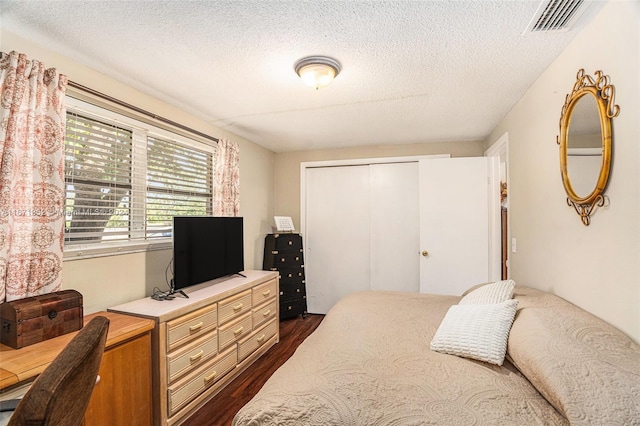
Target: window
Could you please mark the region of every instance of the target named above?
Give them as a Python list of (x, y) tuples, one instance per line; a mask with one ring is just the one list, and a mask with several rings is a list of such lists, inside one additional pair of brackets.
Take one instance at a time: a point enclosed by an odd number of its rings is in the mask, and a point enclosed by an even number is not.
[(132, 192), (132, 130), (119, 127), (113, 124), (109, 124), (68, 111), (66, 120), (65, 163), (66, 204), (65, 213), (65, 243), (80, 242), (125, 239), (130, 238), (130, 204)]
[(201, 151), (166, 140), (149, 136), (147, 140), (147, 178), (146, 201), (146, 234), (147, 238), (170, 235), (172, 224), (172, 217), (178, 215), (212, 215), (212, 180), (213, 174), (211, 153)]
[(66, 219), (65, 226), (65, 252), (70, 251), (71, 256), (120, 252), (127, 250), (147, 249), (151, 243), (171, 237), (172, 217), (178, 215), (211, 215), (212, 211), (213, 146), (183, 136), (72, 98), (67, 98), (67, 112), (65, 150)]

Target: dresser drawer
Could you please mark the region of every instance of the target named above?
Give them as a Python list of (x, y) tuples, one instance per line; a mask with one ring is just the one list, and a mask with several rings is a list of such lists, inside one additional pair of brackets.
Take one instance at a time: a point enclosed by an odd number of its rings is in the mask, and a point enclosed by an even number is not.
[(220, 379), (227, 373), (235, 368), (237, 361), (237, 348), (234, 346), (194, 372), (167, 389), (168, 401), (167, 399), (169, 416), (173, 415), (178, 410)]
[(280, 310), (279, 315), (280, 319), (292, 318), (298, 315), (305, 315), (307, 312), (307, 307), (306, 298), (307, 297), (303, 296), (299, 298), (290, 299), (286, 300), (282, 299), (280, 301)]
[(286, 299), (290, 299), (299, 298), (306, 296), (306, 289), (304, 284), (304, 280), (301, 280), (301, 282), (296, 283), (280, 284), (280, 300)]
[(274, 267), (279, 269), (283, 267), (289, 267), (296, 266), (304, 264), (303, 257), (303, 252), (295, 252), (291, 253), (285, 252), (280, 252), (274, 256)]
[(219, 335), (219, 349), (221, 351), (241, 338), (247, 336), (252, 331), (252, 317), (249, 311), (244, 316), (230, 323), (220, 327), (218, 331)]
[(185, 343), (195, 339), (216, 328), (217, 324), (217, 304), (212, 304), (183, 317), (167, 322), (167, 350), (171, 350)]
[(268, 239), (273, 239), (272, 242), (268, 242), (269, 248), (276, 251), (300, 251), (302, 248), (302, 237), (298, 234), (273, 234), (273, 236), (269, 236)]
[(262, 303), (276, 296), (277, 288), (277, 282), (274, 280), (270, 281), (255, 287), (252, 290), (252, 307), (256, 307)]
[(218, 323), (221, 325), (240, 316), (246, 312), (250, 312), (252, 296), (251, 288), (235, 296), (224, 299), (218, 303)]
[(280, 284), (284, 285), (292, 283), (300, 283), (305, 279), (304, 270), (301, 266), (294, 268), (279, 268), (280, 276), (281, 277)]
[(167, 358), (167, 371), (169, 384), (180, 376), (196, 368), (215, 356), (218, 352), (218, 331), (214, 330), (168, 355)]
[(253, 327), (256, 328), (276, 315), (277, 306), (276, 299), (275, 299), (260, 308), (254, 308), (252, 316), (253, 318)]
[(278, 324), (274, 319), (253, 333), (245, 339), (239, 342), (238, 347), (238, 361), (240, 362), (243, 360), (266, 342), (278, 332)]

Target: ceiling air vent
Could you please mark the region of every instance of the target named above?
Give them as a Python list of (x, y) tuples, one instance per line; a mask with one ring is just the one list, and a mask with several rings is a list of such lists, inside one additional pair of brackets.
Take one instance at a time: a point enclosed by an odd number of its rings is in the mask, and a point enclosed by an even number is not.
[(527, 30), (533, 32), (560, 31), (566, 31), (570, 29), (572, 25), (583, 11), (584, 0), (544, 0), (540, 5), (536, 13), (528, 26)]

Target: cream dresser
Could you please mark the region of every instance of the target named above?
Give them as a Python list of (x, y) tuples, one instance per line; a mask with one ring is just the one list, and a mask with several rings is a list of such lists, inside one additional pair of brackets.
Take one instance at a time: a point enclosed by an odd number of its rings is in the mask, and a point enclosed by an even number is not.
[(201, 407), (228, 383), (236, 377), (279, 340), (279, 325), (278, 298), (279, 290), (278, 273), (269, 271), (243, 271), (246, 277), (236, 276), (217, 280), (184, 289), (189, 298), (184, 298), (178, 295), (172, 300), (158, 301), (149, 297), (113, 307), (108, 310), (152, 319), (157, 322), (152, 335), (153, 397), (154, 425), (170, 425), (179, 424), (187, 420), (189, 415)]

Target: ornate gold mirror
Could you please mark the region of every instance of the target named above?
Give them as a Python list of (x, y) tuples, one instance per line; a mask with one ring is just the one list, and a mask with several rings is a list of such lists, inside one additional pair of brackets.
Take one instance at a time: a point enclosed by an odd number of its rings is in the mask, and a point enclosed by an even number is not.
[(577, 74), (577, 78), (571, 93), (567, 94), (560, 118), (560, 132), (557, 142), (560, 146), (560, 160), (562, 180), (567, 196), (567, 204), (574, 207), (584, 225), (589, 225), (594, 208), (604, 206), (606, 199), (604, 192), (608, 182), (611, 166), (612, 144), (612, 119), (619, 114), (619, 108), (614, 102), (615, 90), (608, 77), (600, 71), (596, 71), (594, 77), (585, 74), (584, 70), (580, 69)]

